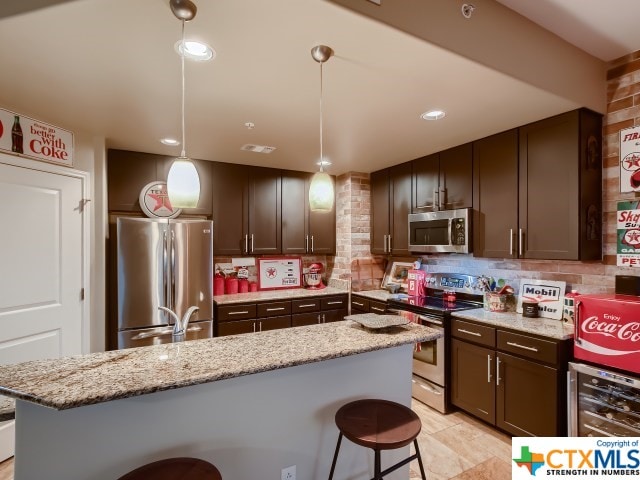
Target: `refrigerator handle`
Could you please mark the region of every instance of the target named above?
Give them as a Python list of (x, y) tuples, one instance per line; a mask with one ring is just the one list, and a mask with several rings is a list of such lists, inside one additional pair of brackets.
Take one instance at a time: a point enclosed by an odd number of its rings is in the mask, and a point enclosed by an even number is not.
[(171, 266), (170, 289), (170, 299), (169, 297), (170, 304), (170, 308), (173, 310), (175, 307), (174, 303), (175, 301), (175, 245), (174, 247), (175, 241), (175, 234), (173, 230), (171, 230), (171, 242), (170, 247), (171, 245), (170, 256)]
[[(163, 267), (162, 272), (163, 289), (162, 287), (163, 295), (163, 300), (162, 298), (163, 307), (169, 307), (168, 302), (168, 294), (169, 296), (168, 287), (168, 242), (167, 233), (165, 230), (163, 233)], [(168, 318), (166, 312), (162, 311), (161, 315)], [(167, 323), (169, 323), (167, 319)]]
[(580, 306), (582, 302), (576, 299), (575, 303), (574, 320), (574, 342), (579, 345), (581, 344), (581, 339), (579, 338), (580, 324), (580, 318), (579, 314), (580, 310)]

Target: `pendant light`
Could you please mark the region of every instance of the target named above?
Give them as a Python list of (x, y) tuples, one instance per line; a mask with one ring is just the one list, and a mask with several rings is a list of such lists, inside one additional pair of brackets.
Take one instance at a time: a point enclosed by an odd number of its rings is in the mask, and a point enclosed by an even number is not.
[(200, 179), (194, 164), (186, 155), (185, 126), (185, 47), (185, 22), (193, 19), (197, 11), (196, 5), (189, 0), (170, 0), (170, 7), (173, 13), (182, 23), (181, 74), (182, 88), (181, 107), (182, 148), (181, 155), (173, 163), (170, 168), (167, 179), (167, 190), (171, 205), (175, 208), (197, 208), (200, 192)]
[(322, 169), (325, 162), (323, 155), (323, 122), (322, 99), (322, 66), (334, 53), (330, 47), (323, 45), (319, 45), (314, 47), (311, 51), (312, 58), (320, 64), (320, 170), (313, 175), (310, 185), (309, 192), (309, 200), (310, 210), (314, 212), (332, 212), (334, 201), (334, 189), (331, 177)]

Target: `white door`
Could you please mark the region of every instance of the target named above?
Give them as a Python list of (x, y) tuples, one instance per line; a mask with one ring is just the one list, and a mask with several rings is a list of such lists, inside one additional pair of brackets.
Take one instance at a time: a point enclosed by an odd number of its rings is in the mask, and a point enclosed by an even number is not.
[[(0, 162), (0, 205), (2, 209), (0, 232), (0, 364), (6, 364), (82, 353), (83, 301), (81, 296), (83, 284), (83, 217), (82, 213), (83, 181), (82, 177), (46, 172)], [(0, 459), (6, 456), (4, 444), (12, 439), (12, 424), (0, 425)]]

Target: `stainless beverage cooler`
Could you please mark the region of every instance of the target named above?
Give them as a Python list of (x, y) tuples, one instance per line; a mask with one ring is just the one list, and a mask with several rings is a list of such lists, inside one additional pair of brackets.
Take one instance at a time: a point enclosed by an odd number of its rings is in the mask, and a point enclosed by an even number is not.
[(640, 436), (640, 380), (627, 374), (619, 373), (599, 367), (578, 363), (569, 363), (568, 390), (568, 427), (569, 436), (592, 437), (616, 436), (614, 437)]

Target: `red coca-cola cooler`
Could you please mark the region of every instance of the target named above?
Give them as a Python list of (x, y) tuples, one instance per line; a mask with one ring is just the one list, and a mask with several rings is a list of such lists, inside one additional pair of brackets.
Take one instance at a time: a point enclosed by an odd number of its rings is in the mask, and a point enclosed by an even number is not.
[(569, 436), (640, 436), (640, 341), (640, 296), (617, 295), (580, 295), (576, 297), (575, 314), (574, 359), (585, 363), (573, 362), (569, 364), (568, 412)]

